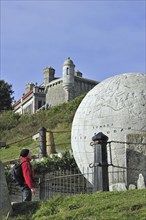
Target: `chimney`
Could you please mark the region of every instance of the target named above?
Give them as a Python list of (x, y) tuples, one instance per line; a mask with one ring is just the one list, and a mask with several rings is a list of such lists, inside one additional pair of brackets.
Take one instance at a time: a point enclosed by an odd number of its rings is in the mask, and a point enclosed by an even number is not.
[(55, 71), (56, 70), (51, 67), (45, 67), (43, 71), (44, 75), (44, 85), (46, 85), (52, 81), (54, 80)]
[(25, 93), (27, 93), (31, 90), (32, 90), (35, 85), (33, 84), (35, 83), (27, 83), (25, 87)]
[(75, 71), (75, 76), (82, 77), (83, 74), (78, 70)]

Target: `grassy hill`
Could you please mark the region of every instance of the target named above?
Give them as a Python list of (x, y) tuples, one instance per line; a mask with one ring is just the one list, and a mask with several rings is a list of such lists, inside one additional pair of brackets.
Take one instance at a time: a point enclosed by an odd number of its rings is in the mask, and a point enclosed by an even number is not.
[(45, 111), (41, 111), (33, 115), (26, 114), (21, 116), (16, 114), (12, 111), (0, 112), (0, 141), (6, 141), (6, 144), (10, 147), (6, 148), (0, 148), (0, 160), (6, 161), (18, 158), (19, 153), (22, 147), (32, 148), (33, 153), (37, 153), (38, 150), (35, 148), (39, 145), (38, 141), (33, 141), (32, 136), (37, 133), (41, 127), (45, 127), (48, 130), (54, 131), (54, 136), (56, 148), (60, 150), (67, 150), (71, 148), (70, 140), (70, 136), (71, 126), (73, 119), (75, 113), (80, 103), (85, 95), (82, 95), (71, 101), (51, 108), (50, 110)]
[(22, 220), (26, 220), (24, 219), (31, 220), (146, 220), (146, 189), (143, 190), (133, 190), (117, 192), (99, 192), (92, 194), (79, 195), (69, 196), (58, 196), (48, 201), (38, 202), (33, 202), (18, 204), (14, 204), (14, 213), (13, 218), (8, 219)]
[[(23, 203), (19, 204), (13, 204), (14, 212), (12, 217), (5, 218), (5, 220), (13, 220), (11, 219), (20, 220), (84, 220), (146, 220), (146, 189), (142, 190), (132, 190), (120, 192), (99, 192), (92, 194), (68, 196), (58, 196), (48, 201)], [(53, 130), (55, 139), (56, 148), (60, 150), (70, 149), (70, 134), (72, 122), (75, 112), (84, 96), (80, 96), (74, 100), (55, 107), (47, 111), (39, 112), (33, 115), (24, 115), (20, 116), (10, 111), (0, 113), (0, 140), (5, 141), (9, 147), (7, 148), (0, 148), (0, 160), (7, 161), (18, 158), (20, 150), (24, 147), (31, 148), (34, 154), (38, 151), (37, 147), (39, 143), (38, 141), (33, 141), (31, 136), (37, 133), (40, 127), (46, 127), (47, 130)], [(60, 132), (64, 130), (65, 132)]]

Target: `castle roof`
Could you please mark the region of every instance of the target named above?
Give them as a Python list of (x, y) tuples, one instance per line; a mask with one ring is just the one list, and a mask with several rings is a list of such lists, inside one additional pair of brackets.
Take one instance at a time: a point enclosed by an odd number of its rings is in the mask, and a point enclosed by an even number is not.
[(64, 62), (63, 66), (64, 65), (68, 65), (75, 66), (73, 62), (70, 58), (69, 56)]
[(13, 106), (15, 107), (21, 103), (22, 102), (20, 101), (25, 99), (33, 93), (33, 90), (31, 90), (27, 93), (23, 94), (22, 98), (19, 99), (19, 100), (15, 102)]

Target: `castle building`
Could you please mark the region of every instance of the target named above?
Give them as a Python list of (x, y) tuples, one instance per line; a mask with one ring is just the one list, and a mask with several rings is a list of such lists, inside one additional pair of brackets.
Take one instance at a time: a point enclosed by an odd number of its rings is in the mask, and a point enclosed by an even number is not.
[(51, 67), (48, 67), (44, 68), (43, 72), (44, 76), (44, 82), (39, 86), (36, 85), (32, 83), (28, 83), (26, 86), (25, 90), (25, 94), (20, 99), (14, 103), (14, 111), (17, 113), (21, 114), (28, 113), (32, 114), (42, 109), (47, 109), (65, 102), (69, 101), (82, 94), (91, 90), (96, 84), (100, 83), (94, 80), (83, 78), (83, 74), (79, 71), (75, 71), (75, 66), (72, 60), (68, 57), (65, 61), (63, 65), (62, 73), (62, 77), (60, 78), (55, 77), (55, 69)]

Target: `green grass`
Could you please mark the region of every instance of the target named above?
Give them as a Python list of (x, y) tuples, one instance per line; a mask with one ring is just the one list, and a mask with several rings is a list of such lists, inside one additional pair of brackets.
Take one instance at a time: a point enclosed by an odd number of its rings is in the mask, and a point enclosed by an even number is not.
[[(98, 192), (94, 194), (87, 195), (63, 196), (59, 196), (48, 201), (40, 202), (29, 202), (13, 205), (14, 211), (13, 216), (6, 219), (25, 220), (95, 220), (146, 220), (146, 189), (144, 190), (132, 190), (120, 192)], [(58, 133), (55, 131), (70, 131), (74, 114), (83, 97), (81, 96), (71, 102), (60, 105), (55, 107), (50, 110), (31, 115), (26, 115), (20, 116), (16, 115), (12, 112), (5, 112), (0, 115), (0, 140), (4, 141), (8, 144), (9, 143), (9, 148), (0, 148), (0, 159), (3, 162), (19, 158), (19, 154), (22, 148), (30, 148), (34, 154), (38, 154), (38, 149), (36, 147), (39, 143), (38, 141), (34, 141), (30, 138), (23, 141), (19, 141), (38, 132), (39, 128), (43, 126), (48, 130), (53, 130), (56, 147), (56, 150), (62, 150), (62, 151), (70, 149), (70, 132), (62, 132)], [(14, 144), (10, 144), (10, 143), (17, 142)]]
[(33, 141), (33, 140), (29, 138), (30, 139), (28, 139), (24, 141), (19, 142), (15, 144), (13, 144), (9, 146), (7, 147), (9, 148), (1, 148), (0, 151), (0, 160), (3, 162), (14, 160), (16, 160), (20, 158), (19, 156), (21, 151), (23, 148), (27, 148), (31, 149), (32, 154), (38, 154), (39, 152), (38, 148), (36, 148), (38, 145), (39, 144), (38, 141)]
[(146, 220), (146, 189), (142, 190), (133, 190), (117, 192), (99, 192), (92, 194), (79, 195), (69, 196), (58, 196), (53, 199), (47, 201), (39, 202), (22, 203), (21, 208), (16, 209), (17, 205), (14, 206), (15, 210), (14, 214), (12, 219), (21, 220), (27, 219), (28, 220), (88, 220)]
[(71, 123), (70, 125), (66, 125), (62, 124), (60, 125), (55, 129), (53, 134), (54, 136), (55, 145), (57, 150), (65, 151), (71, 149)]
[[(3, 162), (11, 161), (12, 160), (19, 159), (19, 155), (21, 151), (23, 148), (27, 148), (31, 150), (32, 155), (39, 154), (39, 140), (35, 141), (33, 141), (30, 137), (29, 139), (22, 141), (19, 142), (15, 144), (12, 144), (6, 148), (1, 148), (0, 151), (0, 160)], [(58, 152), (66, 151), (71, 149), (71, 139), (70, 141), (71, 135), (71, 128), (69, 127), (64, 128), (59, 127), (58, 129), (60, 129), (65, 132), (54, 132), (54, 140), (57, 153)]]
[[(6, 144), (9, 145), (9, 148), (0, 148), (0, 160), (3, 162), (19, 158), (19, 154), (22, 148), (27, 148), (32, 149), (33, 154), (38, 154), (39, 152), (35, 150), (34, 151), (35, 147), (39, 145), (39, 142), (35, 142), (30, 138), (20, 141), (37, 133), (38, 133), (40, 128), (44, 127), (48, 130), (55, 131), (54, 135), (54, 139), (57, 151), (63, 151), (71, 149), (71, 133), (70, 135), (72, 121), (77, 108), (84, 97), (83, 95), (71, 101), (51, 108), (50, 110), (44, 111), (39, 112), (33, 115), (28, 115), (28, 114), (20, 116), (11, 111), (7, 111), (0, 114), (0, 141), (6, 141)], [(62, 131), (69, 131), (67, 132), (60, 132)], [(17, 144), (11, 144), (15, 142)]]

